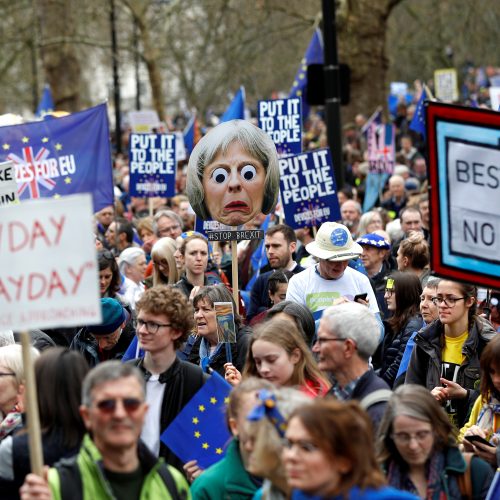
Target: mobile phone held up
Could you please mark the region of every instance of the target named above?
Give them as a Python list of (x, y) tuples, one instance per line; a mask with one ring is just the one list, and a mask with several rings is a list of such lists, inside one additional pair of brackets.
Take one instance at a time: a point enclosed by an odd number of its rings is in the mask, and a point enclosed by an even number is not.
[(487, 446), (494, 447), (494, 445), (493, 445), (485, 439), (478, 435), (467, 435), (463, 437), (465, 439), (471, 443), (471, 444), (480, 443)]
[(363, 293), (354, 296), (354, 302), (359, 302), (359, 300), (361, 300), (366, 301), (367, 297), (367, 293)]

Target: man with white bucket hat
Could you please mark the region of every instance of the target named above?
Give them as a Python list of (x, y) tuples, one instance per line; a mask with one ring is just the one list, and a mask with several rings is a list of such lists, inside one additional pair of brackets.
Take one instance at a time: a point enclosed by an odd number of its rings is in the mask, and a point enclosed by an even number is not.
[(368, 278), (363, 274), (349, 267), (348, 263), (350, 259), (358, 258), (363, 251), (362, 247), (357, 243), (353, 241), (350, 231), (344, 225), (333, 222), (326, 222), (319, 228), (314, 241), (306, 245), (306, 250), (312, 255), (318, 258), (319, 263), (292, 277), (289, 283), (286, 299), (305, 305), (310, 309), (316, 320), (320, 317), (323, 310), (331, 305), (333, 301), (342, 297), (347, 301), (353, 301), (356, 295), (366, 294), (366, 298), (357, 300), (362, 304), (367, 303), (370, 310), (378, 316), (379, 311), (376, 298)]

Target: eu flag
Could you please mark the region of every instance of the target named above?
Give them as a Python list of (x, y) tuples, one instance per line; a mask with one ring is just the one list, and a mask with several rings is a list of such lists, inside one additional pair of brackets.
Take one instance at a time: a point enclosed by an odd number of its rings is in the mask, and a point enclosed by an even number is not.
[(414, 115), (411, 122), (409, 126), (410, 129), (422, 135), (425, 141), (426, 137), (426, 130), (425, 111), (424, 104), (427, 99), (427, 94), (425, 88), (422, 91), (420, 98), (415, 109)]
[(197, 117), (195, 112), (191, 117), (183, 131), (183, 135), (186, 152), (188, 155), (191, 154), (195, 144), (195, 131), (197, 124)]
[(45, 85), (43, 91), (42, 96), (37, 108), (36, 113), (35, 112), (36, 117), (41, 118), (45, 116), (45, 115), (54, 111), (54, 105), (50, 87), (49, 85)]
[(220, 119), (220, 123), (221, 123), (235, 119), (244, 119), (245, 97), (245, 91), (243, 86), (241, 86), (226, 110)]
[(225, 413), (231, 387), (217, 372), (212, 372), (211, 377), (185, 406), (173, 421), (161, 435), (161, 441), (185, 463), (190, 460), (197, 460), (200, 467), (204, 469), (219, 461), (225, 454), (225, 447), (231, 438), (225, 422)]
[(488, 493), (486, 497), (486, 500), (494, 500), (500, 498), (500, 468), (498, 468), (495, 474), (492, 482), (488, 491)]
[(16, 178), (20, 200), (48, 197), (57, 198), (67, 195), (87, 192), (92, 194), (94, 210), (98, 211), (114, 202), (112, 170), (106, 103), (95, 107), (60, 118), (11, 126), (0, 127), (0, 162), (10, 160), (14, 162), (16, 170)]
[(309, 107), (303, 98), (306, 94), (307, 80), (307, 66), (313, 64), (324, 64), (323, 44), (320, 30), (317, 28), (314, 32), (303, 59), (301, 60), (300, 65), (295, 77), (289, 94), (289, 98), (296, 97), (302, 97), (302, 112), (303, 118), (307, 118), (309, 111)]

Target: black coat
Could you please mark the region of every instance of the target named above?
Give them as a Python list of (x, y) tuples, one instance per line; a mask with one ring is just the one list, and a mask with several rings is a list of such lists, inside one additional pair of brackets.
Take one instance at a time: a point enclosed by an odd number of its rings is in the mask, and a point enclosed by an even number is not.
[(408, 341), (412, 334), (422, 328), (423, 324), (423, 319), (419, 313), (409, 319), (402, 329), (398, 332), (393, 332), (388, 324), (384, 320), (385, 334), (383, 341), (379, 345), (373, 361), (375, 367), (378, 368), (378, 375), (392, 388)]

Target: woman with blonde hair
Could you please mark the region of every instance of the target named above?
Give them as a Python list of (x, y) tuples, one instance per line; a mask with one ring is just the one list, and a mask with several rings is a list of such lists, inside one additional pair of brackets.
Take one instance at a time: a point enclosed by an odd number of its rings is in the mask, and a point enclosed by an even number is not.
[(179, 279), (178, 272), (174, 255), (177, 249), (175, 241), (169, 237), (162, 237), (153, 246), (151, 252), (151, 257), (153, 264), (153, 286), (162, 285), (174, 285)]
[(232, 364), (226, 364), (225, 378), (231, 385), (236, 385), (243, 378), (254, 376), (265, 379), (280, 387), (286, 386), (300, 388), (303, 392), (312, 397), (320, 395), (325, 395), (328, 391), (330, 384), (319, 369), (303, 337), (296, 326), (289, 320), (276, 318), (265, 322), (257, 327), (252, 334), (245, 365), (241, 375)]
[(409, 236), (401, 241), (397, 254), (397, 266), (399, 271), (411, 272), (417, 275), (424, 286), (429, 274), (429, 267), (430, 257), (429, 246), (422, 233), (418, 232), (412, 232)]

